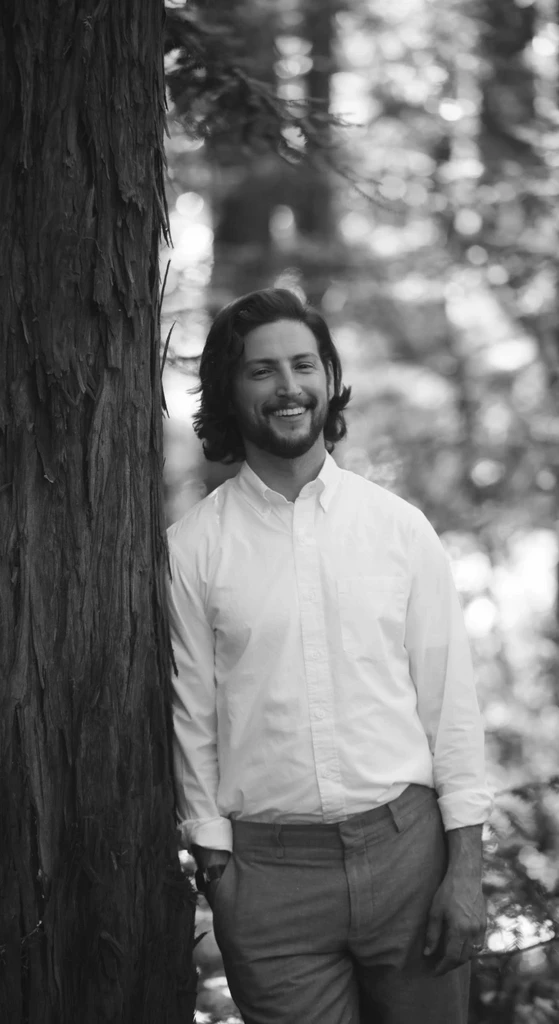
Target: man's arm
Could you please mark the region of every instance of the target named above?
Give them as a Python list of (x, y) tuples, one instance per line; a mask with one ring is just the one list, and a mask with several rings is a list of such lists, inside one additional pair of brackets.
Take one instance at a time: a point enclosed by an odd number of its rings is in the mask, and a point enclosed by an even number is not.
[(482, 824), (450, 829), (446, 834), (448, 850), (448, 870), (453, 872), (479, 876), (482, 872), (483, 864), (482, 837)]
[(482, 826), (491, 808), (491, 797), (486, 784), (483, 729), (476, 693), (470, 650), (461, 608), (446, 555), (432, 527), (424, 519), (415, 537), (413, 551), (414, 573), (406, 626), (406, 645), (410, 661), (410, 671), (418, 693), (418, 712), (432, 752), (435, 786), (446, 835), (448, 854), (447, 872), (432, 904), (426, 939), (425, 955), (438, 954), (436, 973), (441, 974), (467, 961), (482, 941), (485, 929), (485, 909), (482, 891)]
[(437, 535), (425, 518), (421, 515), (412, 545), (413, 578), (407, 613), (405, 643), (408, 652), (411, 676), (417, 691), (417, 710), (432, 753), (434, 782), (444, 826), (447, 831), (484, 823), (491, 808), (491, 796), (487, 786), (485, 768), (484, 733), (476, 692), (470, 648), (461, 607), (446, 554)]
[(179, 825), (184, 844), (189, 849), (195, 848), (228, 853), (232, 848), (231, 822), (219, 813), (217, 802), (219, 775), (217, 751), (217, 721), (214, 673), (214, 642), (213, 631), (207, 619), (194, 564), (179, 555), (170, 545), (171, 578), (168, 589), (168, 601), (171, 636), (177, 672), (173, 677), (173, 721), (174, 727), (173, 748)]

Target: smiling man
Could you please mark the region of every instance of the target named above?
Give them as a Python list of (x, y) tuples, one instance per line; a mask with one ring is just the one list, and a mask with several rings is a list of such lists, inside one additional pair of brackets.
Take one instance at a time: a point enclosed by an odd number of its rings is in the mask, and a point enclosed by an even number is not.
[(231, 399), (238, 430), (242, 438), (249, 465), (266, 480), (270, 475), (272, 484), (282, 480), (293, 495), (290, 500), (294, 501), (303, 485), (317, 476), (326, 455), (323, 433), (329, 410), (327, 367), (323, 363), (317, 347), (317, 340), (305, 323), (292, 320), (281, 320), (257, 326), (245, 337), (242, 370), (236, 377)]
[(199, 503), (169, 529), (171, 572), (169, 607), (177, 672), (174, 681), (175, 771), (181, 832), (198, 865), (198, 883), (214, 910), (214, 928), (232, 994), (247, 1024), (467, 1024), (469, 961), (484, 941), (485, 913), (481, 884), (481, 831), (491, 803), (485, 781), (483, 734), (462, 614), (443, 547), (422, 513), (399, 497), (337, 466), (330, 453), (346, 433), (344, 414), (351, 392), (343, 387), (340, 360), (324, 319), (287, 290), (271, 289), (241, 297), (218, 314), (209, 333), (200, 364), (201, 405), (194, 424), (208, 460), (242, 462), (239, 473)]

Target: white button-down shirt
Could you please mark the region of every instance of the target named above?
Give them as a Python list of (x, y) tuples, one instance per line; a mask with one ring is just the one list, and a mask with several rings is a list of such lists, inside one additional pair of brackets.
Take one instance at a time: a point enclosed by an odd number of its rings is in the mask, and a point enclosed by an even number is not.
[(485, 781), (483, 732), (463, 616), (445, 553), (433, 529), (418, 508), (358, 475), (341, 469), (328, 454), (318, 478), (305, 486), (294, 504), (265, 485), (248, 465), (187, 512), (168, 532), (172, 579), (169, 589), (171, 635), (178, 674), (174, 678), (174, 755), (179, 819), (185, 843), (231, 850), (231, 818), (275, 822), (336, 822), (394, 799), (412, 782), (436, 788), (445, 829), (483, 823), (492, 803)]

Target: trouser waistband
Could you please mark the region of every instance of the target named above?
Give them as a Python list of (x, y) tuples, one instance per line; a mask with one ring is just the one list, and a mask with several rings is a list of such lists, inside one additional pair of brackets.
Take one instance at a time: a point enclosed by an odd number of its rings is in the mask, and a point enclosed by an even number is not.
[(342, 822), (334, 823), (317, 823), (289, 824), (245, 821), (241, 819), (232, 819), (234, 849), (273, 846), (318, 846), (333, 849), (342, 849), (344, 845), (343, 837), (349, 832), (360, 831), (365, 833), (385, 822), (400, 831), (405, 817), (428, 800), (436, 801), (435, 789), (411, 783), (396, 799), (384, 805), (350, 816)]

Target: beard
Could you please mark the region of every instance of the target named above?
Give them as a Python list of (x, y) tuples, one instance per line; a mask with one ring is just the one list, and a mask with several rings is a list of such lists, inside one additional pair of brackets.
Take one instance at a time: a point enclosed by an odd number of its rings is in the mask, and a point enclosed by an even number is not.
[(314, 406), (306, 406), (308, 411), (304, 414), (307, 421), (306, 427), (298, 426), (294, 429), (290, 426), (284, 426), (271, 415), (263, 416), (258, 421), (246, 416), (241, 408), (236, 410), (237, 423), (242, 436), (260, 450), (277, 457), (285, 459), (294, 459), (307, 453), (314, 445), (323, 432), (328, 414), (328, 402), (323, 405), (315, 402)]

